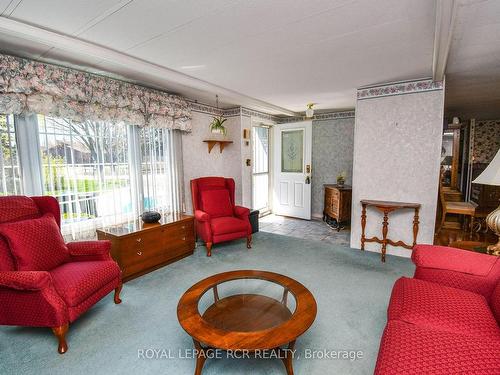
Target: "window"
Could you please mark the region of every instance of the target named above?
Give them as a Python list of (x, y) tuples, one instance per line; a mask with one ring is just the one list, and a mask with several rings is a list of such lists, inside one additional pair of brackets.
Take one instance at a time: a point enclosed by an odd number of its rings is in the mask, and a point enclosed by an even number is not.
[[(65, 119), (40, 115), (22, 118), (17, 136), (29, 137), (31, 158), (21, 157), (21, 166), (24, 160), (29, 160), (26, 164), (33, 164), (33, 160), (39, 161), (39, 167), (29, 168), (40, 178), (42, 194), (56, 197), (60, 204), (62, 220), (62, 231), (66, 238), (77, 239), (94, 237), (96, 227), (121, 223), (136, 219), (142, 210), (172, 210), (181, 208), (177, 203), (180, 199), (178, 187), (173, 186), (178, 183), (175, 165), (175, 152), (172, 140), (177, 132), (165, 129), (140, 128), (123, 124), (111, 124), (104, 121), (88, 121), (76, 122)], [(9, 161), (8, 167), (2, 167), (2, 182), (8, 181), (4, 194), (18, 193), (21, 186), (18, 168), (19, 163), (11, 161), (16, 154), (15, 143), (9, 141), (4, 148), (4, 139), (15, 139), (14, 126), (9, 133), (9, 122), (0, 123), (2, 141), (3, 159)], [(25, 125), (29, 126), (29, 135), (21, 128)], [(32, 191), (27, 194), (36, 194), (36, 188)], [(37, 137), (32, 137), (35, 128)]]
[(15, 132), (13, 116), (0, 115), (0, 142), (1, 146), (0, 159), (0, 195), (13, 195), (22, 194), (22, 188), (20, 174), (17, 146), (15, 136)]

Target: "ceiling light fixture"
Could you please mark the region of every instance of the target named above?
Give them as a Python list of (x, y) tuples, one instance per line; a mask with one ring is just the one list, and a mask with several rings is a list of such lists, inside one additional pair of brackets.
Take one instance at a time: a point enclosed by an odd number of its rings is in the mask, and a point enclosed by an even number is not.
[(306, 116), (306, 118), (312, 118), (314, 114), (314, 108), (313, 110), (314, 103), (308, 103), (307, 106), (307, 108), (305, 112)]

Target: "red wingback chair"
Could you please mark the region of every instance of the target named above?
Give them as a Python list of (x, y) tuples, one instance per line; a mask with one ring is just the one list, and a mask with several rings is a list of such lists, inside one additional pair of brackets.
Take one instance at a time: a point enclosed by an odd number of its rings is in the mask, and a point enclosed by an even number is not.
[(39, 197), (12, 196), (0, 198), (0, 324), (41, 327), (51, 327), (53, 332), (58, 339), (58, 350), (61, 354), (67, 352), (66, 334), (71, 323), (114, 289), (114, 303), (120, 304), (119, 294), (122, 288), (120, 267), (112, 259), (109, 253), (111, 245), (109, 241), (92, 241), (64, 243), (60, 230), (60, 209), (57, 200), (52, 197)]
[(249, 217), (250, 210), (247, 208), (235, 205), (235, 183), (232, 178), (216, 177), (205, 177), (191, 180), (191, 187), (192, 201), (197, 235), (202, 238), (206, 244), (207, 250), (207, 256), (211, 256), (211, 249), (213, 244), (219, 243), (245, 237), (247, 238), (247, 248), (251, 248), (252, 232)]

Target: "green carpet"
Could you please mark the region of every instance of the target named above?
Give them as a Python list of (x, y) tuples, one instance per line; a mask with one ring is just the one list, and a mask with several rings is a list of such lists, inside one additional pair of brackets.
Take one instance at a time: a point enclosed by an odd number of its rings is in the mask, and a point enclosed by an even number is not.
[[(317, 318), (311, 328), (297, 340), (296, 349), (299, 356), (294, 362), (295, 374), (373, 374), (381, 334), (386, 321), (386, 310), (393, 283), (399, 277), (412, 275), (414, 267), (409, 259), (388, 256), (385, 264), (381, 263), (378, 254), (345, 248), (318, 241), (306, 240), (260, 232), (254, 235), (253, 249), (247, 250), (243, 240), (214, 246), (212, 258), (205, 257), (205, 247), (199, 245), (194, 255), (125, 284), (123, 289), (121, 305), (114, 305), (111, 294), (101, 301), (71, 326), (68, 337), (69, 351), (61, 356), (56, 351), (56, 340), (48, 328), (0, 327), (0, 374), (80, 374), (84, 375), (111, 374), (193, 374), (195, 360), (180, 357), (179, 351), (192, 348), (192, 341), (179, 325), (176, 314), (178, 300), (185, 290), (201, 279), (216, 273), (238, 269), (259, 269), (285, 274), (304, 284), (315, 296), (318, 306)], [(225, 374), (286, 374), (281, 361), (276, 359), (223, 359), (206, 360), (204, 375)], [(307, 350), (330, 351), (362, 351), (362, 357), (355, 360), (326, 358), (320, 359), (306, 359)], [(156, 359), (139, 358), (138, 351), (149, 349), (162, 350)], [(175, 358), (165, 358), (166, 353)]]

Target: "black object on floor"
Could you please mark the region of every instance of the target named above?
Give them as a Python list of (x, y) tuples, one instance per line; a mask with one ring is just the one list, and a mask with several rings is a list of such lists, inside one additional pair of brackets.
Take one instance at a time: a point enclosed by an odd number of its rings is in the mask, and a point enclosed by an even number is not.
[(259, 210), (251, 210), (250, 212), (249, 219), (252, 229), (252, 233), (258, 232), (259, 230)]

